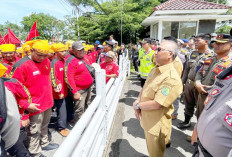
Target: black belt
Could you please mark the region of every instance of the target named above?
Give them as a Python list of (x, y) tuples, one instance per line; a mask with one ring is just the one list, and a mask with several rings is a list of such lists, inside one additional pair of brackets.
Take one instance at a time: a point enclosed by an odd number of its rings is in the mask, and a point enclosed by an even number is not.
[(198, 146), (200, 147), (202, 154), (203, 152), (204, 157), (213, 157), (202, 145), (199, 139), (198, 140)]

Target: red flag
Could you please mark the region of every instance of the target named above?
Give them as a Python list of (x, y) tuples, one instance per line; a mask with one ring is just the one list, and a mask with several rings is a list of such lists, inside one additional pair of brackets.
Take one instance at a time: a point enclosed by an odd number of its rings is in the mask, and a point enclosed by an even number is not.
[(0, 39), (0, 45), (4, 44), (8, 44), (9, 42), (9, 37), (8, 32), (4, 37)]
[(5, 40), (3, 39), (5, 38), (0, 38), (0, 45), (5, 44), (6, 44)]
[(32, 27), (28, 36), (27, 37), (26, 41), (32, 40), (32, 38), (39, 36), (39, 33), (37, 29), (37, 22), (36, 20)]
[(8, 35), (7, 33), (4, 37), (5, 42), (8, 44), (20, 44), (21, 42), (15, 35), (11, 29), (9, 27), (8, 30)]

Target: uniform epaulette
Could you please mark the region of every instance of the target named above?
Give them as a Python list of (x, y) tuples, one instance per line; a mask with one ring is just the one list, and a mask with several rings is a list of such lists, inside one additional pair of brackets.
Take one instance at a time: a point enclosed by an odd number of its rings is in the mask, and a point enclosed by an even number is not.
[(219, 79), (224, 79), (228, 76), (232, 74), (232, 66), (229, 67), (222, 72), (216, 77)]

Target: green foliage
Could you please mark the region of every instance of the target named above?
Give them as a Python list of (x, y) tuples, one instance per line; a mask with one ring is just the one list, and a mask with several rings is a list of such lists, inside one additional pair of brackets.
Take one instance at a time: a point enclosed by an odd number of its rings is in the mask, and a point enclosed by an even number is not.
[[(102, 41), (107, 40), (109, 35), (113, 34), (116, 40), (120, 42), (121, 38), (121, 12), (122, 4), (120, 0), (104, 1), (106, 2), (101, 3), (101, 8), (99, 8), (95, 1), (88, 0), (82, 3), (82, 4), (86, 5), (90, 5), (98, 10), (102, 8), (105, 13), (101, 12), (97, 12), (94, 14), (90, 14), (87, 16), (81, 16), (78, 21), (80, 28), (80, 35), (81, 39), (92, 42), (94, 42), (94, 40), (98, 40)], [(144, 36), (144, 30), (146, 30), (141, 24), (144, 19), (151, 13), (154, 7), (159, 4), (159, 0), (142, 0), (144, 1), (136, 0), (123, 0), (123, 15), (122, 13), (123, 20), (123, 42), (127, 43), (132, 42), (136, 42), (139, 38)], [(75, 4), (79, 4), (81, 2), (78, 0), (72, 0)]]
[(8, 28), (10, 28), (18, 38), (22, 39), (26, 36), (26, 32), (24, 30), (22, 26), (12, 23), (7, 21), (4, 25), (0, 25), (0, 34), (3, 36), (8, 33)]
[[(232, 20), (228, 20), (230, 21), (223, 21), (219, 23), (218, 22), (218, 26), (216, 30), (217, 33), (224, 33), (229, 34), (230, 32), (231, 27), (232, 29)], [(228, 15), (232, 15), (232, 9), (230, 9), (227, 13)]]
[(39, 34), (40, 32), (40, 37), (38, 38), (45, 39), (51, 39), (55, 34), (56, 30), (55, 28), (58, 24), (58, 22), (56, 18), (47, 14), (42, 13), (36, 14), (37, 13), (32, 13), (31, 15), (24, 17), (22, 22), (21, 23), (23, 24), (25, 31), (29, 33), (30, 30), (35, 21), (39, 21), (37, 23), (37, 27)]

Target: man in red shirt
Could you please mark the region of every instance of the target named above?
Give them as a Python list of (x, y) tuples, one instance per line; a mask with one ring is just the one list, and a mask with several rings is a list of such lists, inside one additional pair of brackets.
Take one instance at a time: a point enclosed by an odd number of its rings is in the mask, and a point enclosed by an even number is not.
[[(29, 124), (29, 118), (28, 113), (25, 109), (29, 110), (31, 101), (30, 97), (30, 93), (28, 93), (28, 90), (20, 83), (15, 79), (8, 78), (4, 77), (2, 77), (7, 70), (7, 68), (0, 63), (0, 93), (1, 116), (2, 114), (1, 121), (2, 127), (0, 131), (1, 135), (1, 140), (5, 142), (3, 146), (1, 141), (1, 144), (1, 151), (2, 149), (1, 155), (4, 156), (4, 150), (6, 150), (11, 156), (24, 157), (29, 157), (29, 153), (25, 147), (23, 143), (23, 141), (25, 138), (25, 129)], [(19, 123), (19, 114), (17, 111), (17, 106), (19, 106), (19, 111), (22, 117)], [(4, 114), (4, 105), (6, 108), (5, 116)]]
[(29, 91), (31, 95), (32, 102), (39, 105), (34, 106), (38, 108), (37, 112), (30, 112), (29, 117), (30, 115), (30, 123), (28, 128), (28, 132), (27, 137), (28, 135), (29, 150), (31, 157), (44, 157), (41, 153), (42, 149), (45, 150), (50, 150), (58, 148), (58, 144), (49, 143), (48, 136), (48, 125), (50, 120), (51, 114), (51, 108), (53, 105), (52, 88), (50, 76), (50, 62), (47, 57), (49, 50), (49, 46), (48, 41), (42, 40), (35, 40), (26, 43), (31, 46), (31, 55), (25, 57), (16, 63), (12, 68), (10, 73), (10, 77), (18, 79)]
[(3, 65), (8, 69), (5, 74), (4, 77), (8, 77), (12, 67), (18, 60), (19, 60), (21, 59), (17, 57), (15, 51), (16, 53), (16, 49), (15, 45), (11, 44), (4, 44), (0, 46), (1, 52), (2, 52), (3, 60)]
[(74, 101), (74, 119), (76, 123), (79, 120), (81, 116), (84, 112), (87, 107), (87, 104), (90, 97), (89, 95), (91, 88), (90, 88), (93, 82), (93, 79), (86, 66), (82, 59), (83, 59), (84, 55), (85, 55), (84, 51), (84, 47), (81, 42), (77, 41), (79, 42), (75, 42), (72, 44), (72, 48), (74, 56), (69, 56), (65, 58), (65, 74), (66, 80), (73, 95)]
[(105, 58), (105, 62), (104, 62), (100, 65), (102, 69), (104, 69), (106, 72), (106, 83), (111, 79), (109, 78), (114, 78), (118, 77), (119, 73), (119, 69), (118, 65), (114, 62), (115, 55), (114, 52), (110, 51), (106, 53), (105, 56), (106, 56)]
[(67, 46), (61, 43), (55, 43), (51, 45), (51, 48), (55, 53), (57, 57), (51, 61), (51, 77), (53, 89), (53, 96), (55, 104), (57, 108), (57, 118), (58, 116), (57, 122), (58, 126), (58, 130), (61, 135), (65, 137), (69, 134), (69, 132), (66, 128), (67, 116), (66, 104), (67, 104), (66, 98), (68, 94), (68, 88), (66, 82), (65, 84), (64, 75), (64, 67), (65, 63), (64, 58), (66, 57), (68, 48)]
[(95, 49), (93, 45), (90, 45), (90, 52), (91, 50), (90, 54), (92, 55), (92, 63), (96, 63), (96, 62), (98, 55), (98, 51), (95, 51)]

